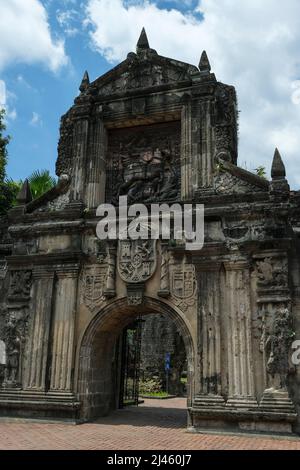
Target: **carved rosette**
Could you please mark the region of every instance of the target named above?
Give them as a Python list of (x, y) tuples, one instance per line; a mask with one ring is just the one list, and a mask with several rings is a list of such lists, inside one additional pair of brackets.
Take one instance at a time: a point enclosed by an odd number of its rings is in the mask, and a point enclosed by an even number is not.
[(173, 265), (171, 268), (171, 280), (170, 285), (172, 298), (174, 303), (183, 311), (195, 305), (197, 296), (197, 284), (195, 266), (193, 265), (183, 263), (185, 264)]

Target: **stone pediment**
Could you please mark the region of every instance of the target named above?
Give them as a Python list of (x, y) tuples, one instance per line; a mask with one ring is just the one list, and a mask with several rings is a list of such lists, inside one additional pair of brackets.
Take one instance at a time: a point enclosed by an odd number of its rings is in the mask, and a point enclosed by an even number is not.
[(192, 65), (182, 62), (160, 56), (153, 49), (149, 49), (140, 54), (130, 53), (127, 59), (119, 65), (92, 83), (91, 83), (86, 92), (98, 96), (107, 96), (138, 89), (149, 88), (165, 85), (170, 85), (182, 82), (191, 81), (193, 76), (200, 74), (199, 69)]
[(63, 210), (70, 201), (69, 187), (70, 181), (68, 175), (63, 175), (65, 176), (61, 177), (57, 185), (45, 193), (40, 197), (32, 201), (26, 205), (26, 213), (41, 212), (50, 212)]
[(218, 171), (214, 178), (214, 183), (215, 191), (219, 194), (245, 194), (250, 193), (265, 192), (269, 191), (270, 184), (267, 180), (252, 173), (236, 166), (228, 162), (220, 161), (218, 167)]

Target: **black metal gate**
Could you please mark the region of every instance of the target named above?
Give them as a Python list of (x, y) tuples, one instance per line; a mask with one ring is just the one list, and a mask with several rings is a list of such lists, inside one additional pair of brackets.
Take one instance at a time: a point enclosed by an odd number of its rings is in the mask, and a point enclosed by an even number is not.
[(133, 405), (137, 406), (139, 401), (139, 387), (140, 365), (141, 343), (141, 333), (142, 321), (140, 316), (136, 321), (125, 328), (122, 337), (122, 349), (121, 370), (120, 393), (120, 401), (119, 405), (121, 409), (126, 406)]

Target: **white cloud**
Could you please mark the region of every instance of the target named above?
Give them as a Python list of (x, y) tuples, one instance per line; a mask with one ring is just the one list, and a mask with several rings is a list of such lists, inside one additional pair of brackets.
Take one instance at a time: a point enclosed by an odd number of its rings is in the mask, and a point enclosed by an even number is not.
[(4, 109), (6, 112), (6, 117), (11, 120), (15, 120), (17, 117), (17, 112), (15, 108), (11, 108), (10, 103), (12, 97), (13, 99), (14, 95), (7, 90), (6, 83), (2, 80), (0, 78), (0, 109)]
[(78, 22), (79, 18), (79, 12), (73, 8), (71, 9), (64, 10), (58, 9), (56, 13), (56, 18), (58, 23), (63, 30), (66, 35), (70, 37), (72, 37), (78, 34), (80, 30), (74, 25)]
[(33, 112), (32, 115), (32, 117), (30, 121), (30, 125), (36, 127), (34, 126), (42, 125), (41, 117), (40, 116), (37, 112)]
[(0, 80), (0, 109), (1, 109), (5, 108), (6, 104), (6, 85), (4, 81), (2, 80)]
[(2, 0), (0, 7), (0, 69), (17, 62), (29, 64), (38, 63), (42, 63), (55, 72), (63, 65), (67, 63), (67, 58), (65, 54), (63, 41), (52, 38), (46, 10), (40, 0)]
[[(156, 4), (141, 0), (126, 2), (119, 0), (88, 0), (87, 9), (87, 21), (91, 27), (91, 38), (93, 47), (111, 62), (122, 61), (130, 50), (134, 50), (141, 28), (145, 26), (151, 46), (163, 55), (197, 64), (202, 50), (207, 49), (213, 70), (219, 80), (236, 86), (239, 98), (240, 120), (240, 142), (239, 161), (253, 165), (250, 169), (266, 164), (269, 171), (275, 146), (278, 146), (287, 165), (288, 175), (292, 185), (300, 185), (300, 165), (299, 161), (300, 147), (300, 83), (300, 61), (299, 57), (300, 43), (300, 0), (288, 0), (283, 4), (275, 0), (244, 0), (240, 2), (233, 0), (202, 0), (195, 11), (185, 15), (177, 9), (162, 9)], [(204, 17), (202, 22), (199, 13)]]

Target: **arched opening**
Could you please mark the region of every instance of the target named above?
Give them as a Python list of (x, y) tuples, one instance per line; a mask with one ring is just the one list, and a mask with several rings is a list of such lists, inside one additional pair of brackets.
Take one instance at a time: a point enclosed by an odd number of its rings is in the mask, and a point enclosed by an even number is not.
[(82, 405), (80, 418), (85, 421), (107, 415), (111, 411), (118, 408), (120, 403), (121, 378), (120, 373), (121, 349), (119, 345), (119, 338), (126, 327), (142, 316), (153, 315), (167, 315), (174, 323), (184, 343), (186, 358), (186, 386), (187, 406), (191, 405), (194, 388), (194, 349), (193, 342), (189, 327), (181, 312), (175, 309), (162, 301), (146, 297), (142, 306), (127, 306), (127, 297), (107, 305), (96, 315), (87, 328), (83, 336), (79, 353), (78, 374), (78, 395)]

